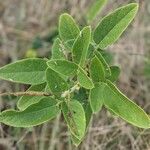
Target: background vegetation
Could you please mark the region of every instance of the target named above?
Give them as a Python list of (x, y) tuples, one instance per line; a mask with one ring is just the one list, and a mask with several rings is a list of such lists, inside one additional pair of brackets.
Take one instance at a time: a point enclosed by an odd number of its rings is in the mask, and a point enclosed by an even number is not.
[[(14, 1), (6, 0), (0, 0), (0, 67), (11, 62), (27, 57), (46, 57), (50, 56), (51, 45), (57, 33), (58, 18), (61, 13), (67, 12), (74, 16), (81, 25), (85, 23), (85, 15), (89, 7), (95, 0), (54, 0), (12, 0)], [(140, 8), (138, 15), (132, 24), (119, 41), (107, 50), (113, 60), (113, 64), (119, 64), (122, 70), (118, 84), (121, 90), (142, 107), (150, 114), (150, 45), (150, 23), (149, 19), (150, 13), (150, 0), (138, 0), (135, 2), (139, 2)], [(113, 150), (117, 149), (122, 150), (150, 150), (150, 130), (139, 129), (128, 124), (109, 113), (105, 114), (107, 110), (103, 109), (100, 114), (95, 115), (91, 123), (91, 126), (85, 140), (83, 142), (78, 149), (81, 150)], [(67, 129), (62, 119), (56, 119), (46, 124), (34, 128), (26, 129), (14, 128), (3, 125), (0, 126), (0, 150), (17, 150), (15, 149), (24, 150), (56, 150), (72, 150), (77, 149), (71, 145), (67, 135)], [(93, 26), (98, 22), (101, 17), (110, 11), (122, 5), (136, 1), (130, 0), (109, 0), (108, 4), (101, 13), (94, 21), (91, 26)], [(0, 92), (23, 91), (28, 88), (27, 86), (15, 84), (15, 85), (5, 81), (0, 81)], [(0, 109), (3, 110), (7, 108), (13, 108), (18, 98), (14, 97), (4, 97), (0, 99)]]

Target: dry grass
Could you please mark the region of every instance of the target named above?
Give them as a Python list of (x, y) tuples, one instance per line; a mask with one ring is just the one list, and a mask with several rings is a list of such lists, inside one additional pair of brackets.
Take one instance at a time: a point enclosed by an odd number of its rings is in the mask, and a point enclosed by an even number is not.
[[(68, 150), (116, 150), (114, 149), (123, 150), (150, 150), (150, 130), (143, 130), (136, 128), (113, 116), (104, 109), (100, 113), (94, 116), (88, 133), (85, 139), (78, 149), (72, 146), (71, 146), (66, 128), (61, 116), (55, 120), (41, 126), (30, 129), (24, 129), (12, 128), (4, 125), (0, 126), (0, 150), (6, 149), (11, 150), (15, 149), (24, 150)], [(48, 0), (12, 0), (14, 1), (6, 0), (0, 0), (0, 66), (19, 59), (25, 57), (28, 50), (32, 48), (33, 42), (36, 37), (40, 37), (43, 43), (42, 47), (36, 50), (38, 56), (49, 56), (52, 41), (52, 38), (56, 31), (59, 15), (63, 12), (68, 12), (76, 18), (80, 23), (84, 23), (84, 15), (88, 7), (93, 0), (54, 0), (56, 1)], [(127, 31), (117, 43), (110, 47), (108, 51), (112, 52), (114, 55), (114, 64), (119, 64), (122, 70), (118, 84), (121, 90), (143, 107), (146, 111), (150, 113), (150, 81), (146, 79), (143, 71), (145, 58), (147, 59), (150, 52), (150, 45), (146, 36), (150, 31), (150, 24), (149, 20), (150, 12), (150, 0), (139, 0), (140, 6), (140, 10), (138, 15), (133, 23)], [(0, 91), (10, 91), (25, 90), (26, 87), (15, 84), (15, 86), (5, 81), (0, 81)], [(131, 1), (132, 0), (110, 0), (108, 5), (102, 14), (106, 14), (110, 10)], [(16, 99), (11, 100), (11, 97), (7, 97), (7, 101), (0, 99), (0, 109), (3, 109), (15, 107)], [(45, 39), (49, 37), (49, 43)], [(92, 24), (94, 25), (99, 19), (98, 19)]]

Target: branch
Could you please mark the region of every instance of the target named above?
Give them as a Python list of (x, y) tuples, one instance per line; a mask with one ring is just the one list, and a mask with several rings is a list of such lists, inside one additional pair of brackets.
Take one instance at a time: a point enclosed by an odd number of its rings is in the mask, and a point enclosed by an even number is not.
[[(12, 92), (0, 93), (0, 96), (6, 96), (10, 95), (15, 96), (52, 96), (52, 94), (50, 93), (45, 92), (31, 91), (27, 91), (23, 92)], [(71, 89), (66, 91), (62, 93), (62, 97), (65, 97), (69, 94), (75, 91), (75, 90), (79, 90), (79, 87), (80, 89), (78, 82), (76, 85), (71, 88)]]
[(10, 95), (17, 96), (52, 96), (52, 94), (50, 93), (43, 92), (31, 91), (28, 91), (24, 92), (12, 92), (0, 93), (0, 96), (6, 96)]

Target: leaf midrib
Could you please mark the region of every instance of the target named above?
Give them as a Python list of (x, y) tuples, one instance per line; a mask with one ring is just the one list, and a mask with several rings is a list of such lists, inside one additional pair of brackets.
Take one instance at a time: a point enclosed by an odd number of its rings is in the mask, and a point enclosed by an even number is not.
[(113, 29), (123, 20), (124, 20), (125, 17), (132, 11), (134, 11), (132, 10), (136, 8), (135, 7), (129, 11), (125, 16), (124, 14), (124, 18), (123, 16), (119, 21), (117, 21), (116, 25), (112, 26), (114, 27), (110, 29), (107, 33), (108, 34), (105, 34), (101, 41), (100, 41), (98, 45), (100, 45), (106, 38)]

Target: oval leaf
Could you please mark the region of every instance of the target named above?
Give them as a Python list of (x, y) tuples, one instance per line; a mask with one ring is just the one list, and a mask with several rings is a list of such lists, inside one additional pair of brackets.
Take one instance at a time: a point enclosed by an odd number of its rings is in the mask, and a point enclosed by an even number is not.
[(78, 139), (80, 140), (84, 137), (86, 125), (86, 122), (84, 110), (82, 106), (78, 101), (74, 100), (72, 102), (71, 100), (68, 104), (64, 102), (62, 104), (62, 111), (66, 122), (69, 128), (71, 133)]
[[(17, 105), (17, 106), (20, 110), (24, 110), (31, 105), (32, 105), (39, 102), (44, 96), (23, 96), (18, 100)], [(45, 84), (35, 85), (30, 87), (27, 91), (37, 91), (44, 92), (45, 90), (46, 84), (44, 83)]]
[(66, 81), (56, 72), (53, 70), (49, 68), (46, 70), (46, 77), (47, 83), (51, 91), (51, 92), (56, 93), (60, 93), (66, 90), (68, 90), (68, 85)]
[(80, 66), (83, 66), (85, 62), (87, 55), (88, 48), (90, 43), (91, 37), (91, 29), (88, 25), (86, 28), (85, 26), (74, 43), (73, 48), (73, 52), (72, 50), (73, 59), (75, 63), (80, 64)]
[(72, 39), (76, 39), (80, 32), (79, 28), (72, 17), (68, 14), (66, 13), (65, 13), (61, 15), (59, 21), (59, 34), (62, 40), (67, 41)]
[(87, 89), (91, 89), (95, 86), (94, 85), (92, 81), (87, 75), (85, 71), (81, 68), (79, 68), (77, 76), (77, 79), (81, 86)]
[(45, 71), (47, 67), (46, 62), (46, 60), (37, 58), (33, 58), (29, 59), (25, 59), (18, 61), (14, 63), (9, 64), (1, 68), (0, 69), (0, 79), (8, 80), (9, 81), (21, 83), (26, 84), (32, 84), (32, 85), (44, 83), (46, 81), (45, 76)]
[(101, 62), (97, 57), (96, 55), (91, 61), (90, 70), (90, 75), (93, 81), (94, 82), (98, 82), (106, 80), (105, 79), (105, 72), (103, 64)]
[(59, 60), (55, 59), (57, 60), (51, 60), (47, 62), (47, 65), (52, 69), (57, 72), (66, 76), (68, 76), (75, 75), (77, 72), (78, 67), (75, 63), (65, 60)]
[(101, 110), (103, 103), (103, 91), (105, 87), (105, 84), (101, 82), (94, 85), (96, 86), (94, 88), (90, 90), (90, 93), (89, 98), (91, 107), (93, 112), (97, 112)]
[(15, 127), (30, 127), (38, 125), (43, 123), (49, 120), (54, 118), (59, 112), (59, 106), (58, 108), (57, 104), (56, 100), (55, 100), (50, 97), (48, 98), (42, 98), (40, 102), (33, 105), (32, 105), (23, 111), (8, 110), (1, 113), (0, 116), (0, 122), (1, 122), (7, 125)]
[(119, 8), (102, 19), (102, 20), (95, 29), (93, 38), (96, 43), (97, 44), (98, 44), (101, 49), (102, 49), (113, 43), (120, 37), (123, 32), (127, 27), (133, 19), (135, 16), (137, 12), (138, 8), (138, 4), (134, 3), (132, 3), (125, 6)]
[(146, 113), (137, 105), (132, 101), (127, 98), (126, 96), (121, 93), (114, 84), (109, 81), (107, 81), (107, 85), (104, 90), (104, 103), (107, 108), (111, 110), (116, 114), (126, 121), (134, 125), (135, 126), (142, 128), (150, 128), (150, 119)]

